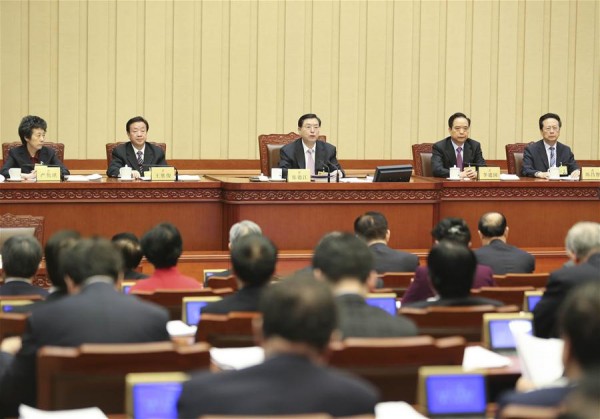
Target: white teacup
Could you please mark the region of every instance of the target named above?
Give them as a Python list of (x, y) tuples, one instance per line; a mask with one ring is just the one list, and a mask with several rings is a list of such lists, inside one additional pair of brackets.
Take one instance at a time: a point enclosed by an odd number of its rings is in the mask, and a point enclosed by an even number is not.
[(132, 179), (132, 168), (127, 166), (123, 167), (121, 167), (119, 171), (120, 177), (122, 179), (129, 180), (127, 179)]
[(450, 174), (449, 178), (455, 180), (460, 179), (460, 168), (456, 167), (451, 167), (449, 170)]
[(550, 167), (548, 171), (549, 173), (549, 178), (552, 179), (559, 179), (560, 177), (560, 169), (557, 167)]
[(277, 180), (283, 179), (282, 178), (282, 169), (280, 168), (272, 168), (271, 171), (271, 178)]
[(9, 175), (11, 180), (21, 180), (21, 168), (10, 168), (9, 171)]

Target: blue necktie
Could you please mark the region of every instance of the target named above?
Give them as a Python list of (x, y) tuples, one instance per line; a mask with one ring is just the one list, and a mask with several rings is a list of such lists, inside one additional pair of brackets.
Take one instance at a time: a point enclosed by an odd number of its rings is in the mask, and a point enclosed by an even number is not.
[(554, 152), (555, 148), (553, 147), (551, 147), (549, 148), (550, 152), (550, 167), (556, 167), (556, 157)]

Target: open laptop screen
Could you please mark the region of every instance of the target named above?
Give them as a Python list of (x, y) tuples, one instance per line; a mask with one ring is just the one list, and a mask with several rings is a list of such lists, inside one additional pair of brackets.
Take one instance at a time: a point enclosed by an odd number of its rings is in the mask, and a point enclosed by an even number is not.
[(527, 308), (529, 312), (532, 312), (537, 304), (541, 299), (543, 295), (526, 295), (527, 301)]
[(487, 405), (485, 377), (479, 374), (461, 374), (457, 375), (432, 375), (425, 378), (425, 387), (427, 404), (426, 408), (430, 415), (481, 415), (485, 414)]
[(185, 303), (186, 318), (185, 320), (186, 324), (196, 326), (200, 320), (201, 314), (201, 309), (209, 303), (208, 301), (190, 301)]
[(532, 321), (529, 319), (494, 319), (489, 321), (489, 329), (490, 343), (489, 345), (491, 350), (512, 350), (516, 349), (516, 344), (513, 333), (517, 331), (526, 333), (530, 335), (532, 334)]
[[(184, 374), (178, 373), (147, 373), (145, 374), (128, 374), (126, 379), (128, 388), (127, 391), (127, 406), (128, 414), (137, 419), (163, 418), (166, 419), (177, 418), (177, 402), (182, 390), (182, 384), (187, 378)], [(157, 378), (152, 378), (155, 374)]]
[(376, 307), (380, 308), (392, 315), (396, 316), (397, 312), (396, 301), (396, 294), (369, 294), (366, 299), (367, 304)]

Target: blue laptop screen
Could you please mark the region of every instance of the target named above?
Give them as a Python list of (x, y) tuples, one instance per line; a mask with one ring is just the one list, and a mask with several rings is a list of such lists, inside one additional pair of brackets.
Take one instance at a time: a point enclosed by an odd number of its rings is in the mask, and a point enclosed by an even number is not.
[(14, 307), (15, 306), (11, 305), (5, 304), (7, 305), (2, 305), (2, 311), (5, 312), (12, 312)]
[(122, 287), (122, 292), (125, 294), (129, 294), (131, 290), (131, 288), (134, 286), (130, 285), (126, 285)]
[(539, 301), (541, 300), (542, 296), (540, 295), (530, 295), (532, 296), (527, 296), (527, 303), (528, 309), (531, 313), (532, 312)]
[(490, 346), (492, 350), (501, 349), (516, 349), (516, 344), (513, 335), (513, 330), (528, 333), (526, 334), (532, 335), (532, 324), (531, 320), (525, 319), (513, 320), (508, 319), (504, 320), (491, 320), (489, 325), (490, 341)]
[(396, 317), (397, 311), (395, 298), (392, 297), (384, 298), (371, 297), (366, 299), (367, 304), (380, 308), (392, 315)]
[(427, 407), (428, 412), (433, 415), (472, 414), (485, 413), (487, 404), (485, 380), (483, 375), (442, 375), (427, 377), (426, 381)]
[(201, 314), (200, 310), (209, 303), (205, 301), (191, 301), (186, 303), (186, 324), (196, 326), (200, 320)]
[(133, 405), (133, 411), (135, 419), (143, 419), (158, 418), (169, 419), (178, 417), (177, 410), (177, 402), (182, 390), (182, 383), (178, 382), (166, 382), (162, 383), (143, 383), (135, 384), (132, 391)]

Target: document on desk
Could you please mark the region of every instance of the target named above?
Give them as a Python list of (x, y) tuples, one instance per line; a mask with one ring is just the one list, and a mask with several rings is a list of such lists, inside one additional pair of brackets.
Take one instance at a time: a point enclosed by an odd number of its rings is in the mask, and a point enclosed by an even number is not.
[(216, 348), (214, 347), (210, 349), (211, 360), (220, 370), (236, 370), (260, 364), (264, 361), (264, 350), (260, 347), (225, 348)]
[(65, 176), (66, 180), (68, 181), (83, 182), (101, 180), (102, 176), (99, 174), (92, 174), (90, 175), (71, 175)]
[(106, 415), (97, 407), (67, 410), (51, 411), (40, 410), (26, 405), (19, 405), (19, 419), (48, 419), (52, 418), (69, 419), (108, 419)]
[(410, 404), (400, 401), (395, 402), (379, 402), (375, 407), (376, 419), (395, 419), (399, 418), (406, 419), (427, 419), (427, 418), (414, 409)]
[(372, 183), (372, 179), (364, 178), (349, 177), (347, 178), (340, 178), (340, 183)]
[(518, 176), (515, 174), (500, 174), (500, 180), (505, 181), (509, 180), (508, 181), (512, 180), (516, 181), (520, 180), (519, 176)]
[(500, 355), (481, 346), (469, 346), (465, 348), (462, 367), (466, 370), (471, 371), (469, 370), (492, 368), (500, 368), (508, 366), (511, 364), (510, 358)]
[(178, 177), (178, 181), (198, 181), (202, 178), (201, 177), (200, 175), (191, 175), (179, 174)]
[(516, 347), (520, 362), (522, 375), (534, 383), (537, 387), (549, 384), (562, 377), (564, 368), (562, 361), (562, 355), (564, 343), (561, 339), (545, 339), (525, 334), (515, 334)]

